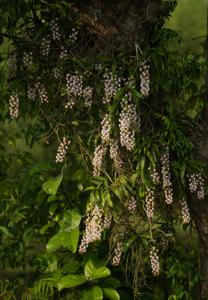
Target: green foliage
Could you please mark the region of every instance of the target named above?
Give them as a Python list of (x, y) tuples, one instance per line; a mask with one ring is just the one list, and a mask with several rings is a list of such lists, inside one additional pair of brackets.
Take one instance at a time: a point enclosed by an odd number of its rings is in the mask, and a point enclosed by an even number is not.
[(48, 194), (52, 195), (56, 195), (59, 185), (60, 185), (63, 178), (63, 174), (60, 175), (55, 178), (52, 178), (47, 181), (43, 183), (42, 187), (44, 191)]
[(93, 300), (97, 299), (98, 300), (102, 300), (103, 298), (103, 292), (101, 288), (97, 286), (94, 286), (92, 289), (84, 291), (83, 294), (83, 300), (88, 300), (93, 299)]
[(111, 274), (110, 270), (107, 267), (103, 266), (96, 266), (96, 265), (91, 259), (85, 264), (84, 271), (85, 277), (89, 279), (87, 280), (93, 280), (110, 276)]
[(105, 288), (104, 289), (103, 288), (104, 294), (108, 299), (113, 300), (119, 300), (120, 298), (120, 297), (117, 291), (113, 289)]
[(81, 217), (77, 209), (73, 209), (75, 210), (68, 210), (64, 212), (63, 218), (64, 219), (59, 221), (60, 227), (60, 231), (49, 240), (46, 246), (46, 247), (49, 252), (53, 252), (61, 247), (65, 247), (67, 248), (74, 253), (76, 252), (78, 244), (79, 238), (79, 226), (81, 219)]
[(59, 283), (58, 284), (58, 289), (61, 290), (65, 288), (70, 288), (78, 286), (86, 282), (86, 280), (85, 276), (81, 275), (68, 275), (63, 277), (62, 277)]
[(0, 299), (3, 300), (16, 300), (16, 298), (13, 292), (9, 290), (9, 282), (8, 280), (2, 281), (1, 279), (0, 284)]

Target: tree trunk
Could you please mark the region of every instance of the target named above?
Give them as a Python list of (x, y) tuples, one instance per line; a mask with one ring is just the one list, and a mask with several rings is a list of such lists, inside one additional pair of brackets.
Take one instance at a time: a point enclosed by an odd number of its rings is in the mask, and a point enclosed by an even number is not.
[[(208, 206), (207, 199), (200, 202), (192, 199), (189, 203), (192, 211), (197, 230), (198, 231), (199, 243), (200, 248), (199, 251), (200, 271), (202, 278), (201, 277), (200, 288), (199, 299), (208, 299)], [(208, 67), (206, 67), (205, 76), (205, 85), (206, 89), (205, 96), (205, 103), (206, 107), (203, 114), (202, 119), (202, 127), (204, 130), (201, 142), (200, 142), (197, 155), (199, 155), (199, 158), (206, 163), (208, 162), (208, 150), (207, 133), (207, 126), (206, 126), (208, 114), (208, 106), (207, 108), (208, 100)], [(205, 46), (205, 61), (208, 62), (208, 3), (207, 5), (207, 32)]]
[[(174, 2), (170, 3), (156, 0), (136, 0), (130, 1), (126, 0), (118, 1), (112, 1), (108, 0), (104, 1), (98, 0), (89, 0), (87, 6), (85, 2), (81, 6), (84, 13), (84, 22), (96, 32), (98, 36), (99, 49), (106, 49), (107, 39), (111, 39), (111, 48), (116, 50), (123, 47), (127, 49), (131, 52), (131, 46), (134, 52), (135, 42), (143, 49), (151, 45), (151, 33), (152, 29), (156, 24), (162, 26), (161, 18), (167, 17), (176, 4)], [(202, 277), (199, 288), (198, 299), (208, 299), (208, 204), (206, 200), (198, 201), (190, 195), (189, 201), (189, 205), (196, 227), (198, 234), (200, 248), (199, 252), (200, 272)], [(203, 162), (208, 162), (208, 142), (207, 135), (201, 132), (198, 140), (194, 137), (194, 141), (198, 148), (196, 152), (196, 157)], [(208, 118), (208, 110), (206, 108), (202, 117), (202, 122), (192, 135), (195, 135), (199, 128), (203, 128)], [(207, 22), (207, 39), (205, 47), (205, 57), (208, 62), (208, 20)], [(205, 98), (208, 102), (208, 68), (205, 75), (205, 81), (207, 88), (205, 95)], [(110, 52), (112, 55), (113, 51)], [(139, 41), (137, 40), (139, 36)]]
[(189, 203), (190, 208), (196, 227), (198, 233), (199, 243), (199, 256), (201, 279), (199, 288), (199, 292), (198, 299), (208, 299), (208, 204), (206, 201), (206, 199), (201, 201), (197, 199), (190, 198)]

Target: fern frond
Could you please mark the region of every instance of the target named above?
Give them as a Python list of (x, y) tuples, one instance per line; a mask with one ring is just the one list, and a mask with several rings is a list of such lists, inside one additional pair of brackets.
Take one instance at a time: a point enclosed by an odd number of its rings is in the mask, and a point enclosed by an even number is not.
[(43, 278), (36, 282), (33, 289), (34, 295), (41, 296), (45, 296), (49, 297), (47, 299), (52, 296), (53, 296), (54, 292), (54, 288), (56, 287), (56, 282), (54, 278), (48, 277), (50, 278)]

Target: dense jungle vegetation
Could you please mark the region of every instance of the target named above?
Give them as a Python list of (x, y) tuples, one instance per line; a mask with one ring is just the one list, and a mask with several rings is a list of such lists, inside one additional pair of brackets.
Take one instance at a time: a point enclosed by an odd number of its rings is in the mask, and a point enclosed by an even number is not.
[(189, 300), (208, 299), (208, 204), (207, 200), (208, 162), (207, 124), (208, 76), (207, 62), (208, 52), (206, 1), (144, 0), (73, 0), (0, 0), (0, 226), (0, 299), (41, 300), (106, 300), (151, 300)]

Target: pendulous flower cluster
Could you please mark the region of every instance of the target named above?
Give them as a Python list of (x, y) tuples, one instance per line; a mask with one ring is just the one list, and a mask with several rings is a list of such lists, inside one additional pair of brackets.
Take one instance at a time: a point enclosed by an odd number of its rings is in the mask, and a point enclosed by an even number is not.
[(78, 72), (77, 72), (73, 75), (68, 73), (67, 75), (66, 73), (66, 84), (67, 94), (72, 97), (76, 98), (78, 97), (82, 97), (83, 93), (83, 79), (82, 75), (78, 74)]
[(150, 221), (153, 218), (154, 214), (154, 208), (155, 196), (154, 191), (149, 188), (147, 188), (145, 200), (145, 208), (147, 217)]
[(154, 275), (155, 277), (159, 276), (160, 272), (160, 266), (159, 262), (158, 249), (154, 246), (153, 246), (150, 251), (150, 260), (153, 277)]
[(50, 46), (51, 42), (48, 36), (46, 39), (45, 36), (42, 40), (40, 48), (40, 52), (42, 56), (48, 56), (49, 54)]
[(54, 67), (52, 70), (52, 74), (53, 76), (56, 80), (60, 79), (61, 75), (61, 69), (58, 67)]
[(33, 87), (30, 83), (27, 88), (27, 95), (28, 99), (32, 100), (33, 102), (35, 100), (36, 96), (36, 89), (34, 85)]
[(121, 160), (119, 155), (119, 151), (118, 142), (115, 140), (111, 139), (110, 142), (110, 157), (113, 161), (115, 165), (115, 167), (119, 167), (121, 164)]
[(32, 65), (33, 61), (33, 57), (32, 52), (24, 52), (23, 54), (23, 58), (22, 62), (24, 67), (27, 68), (28, 68)]
[(86, 252), (89, 245), (90, 244), (101, 239), (101, 235), (104, 230), (110, 227), (111, 222), (111, 218), (109, 216), (105, 217), (103, 209), (102, 209), (98, 207), (100, 206), (96, 205), (94, 206), (90, 206), (90, 207), (87, 214), (86, 222), (84, 235), (83, 235), (79, 249), (79, 253), (82, 254)]
[(63, 137), (63, 139), (58, 148), (55, 161), (57, 162), (55, 163), (62, 163), (64, 160), (65, 159), (69, 144), (70, 144), (70, 142), (67, 138)]
[(153, 167), (149, 167), (148, 169), (150, 173), (150, 176), (152, 180), (153, 184), (158, 185), (160, 182), (160, 175), (155, 166)]
[(103, 103), (106, 104), (110, 103), (111, 101), (115, 96), (121, 87), (121, 78), (120, 78), (115, 74), (114, 74), (106, 69), (103, 77), (104, 79), (104, 92)]
[(105, 229), (109, 229), (111, 225), (112, 221), (112, 216), (110, 215), (104, 215), (103, 220), (103, 228)]
[(12, 94), (11, 96), (10, 94), (9, 103), (9, 112), (12, 119), (17, 119), (19, 115), (19, 98), (18, 94)]
[(138, 118), (136, 110), (136, 107), (132, 102), (130, 93), (127, 93), (121, 102), (121, 112), (119, 116), (120, 141), (121, 145), (121, 146), (125, 147), (127, 150), (132, 151), (135, 145), (135, 135), (137, 124)]
[(125, 86), (126, 86), (130, 88), (134, 88), (135, 86), (135, 81), (133, 76), (128, 77), (125, 81), (124, 79)]
[(123, 247), (121, 242), (118, 242), (116, 245), (113, 255), (112, 261), (112, 265), (115, 266), (119, 266), (121, 259)]
[(53, 40), (57, 40), (59, 41), (61, 37), (60, 32), (59, 26), (58, 23), (58, 18), (55, 19), (51, 21), (51, 27), (50, 27), (52, 35)]
[(38, 93), (40, 100), (41, 103), (47, 103), (48, 101), (48, 94), (44, 85), (39, 82), (38, 81), (35, 85), (35, 89), (39, 92)]
[(197, 194), (197, 198), (200, 200), (204, 199), (205, 194), (204, 189), (204, 180), (201, 174), (202, 173), (194, 173), (190, 175), (188, 175), (189, 184), (189, 188), (191, 193), (195, 193)]
[(102, 168), (103, 159), (106, 152), (106, 146), (102, 144), (99, 145), (95, 148), (94, 155), (92, 162), (93, 168), (93, 176), (100, 176), (100, 175)]
[(111, 119), (110, 115), (106, 114), (103, 119), (101, 123), (102, 128), (101, 129), (101, 135), (102, 143), (108, 144), (110, 142), (110, 138), (111, 124)]
[(66, 59), (68, 54), (67, 48), (66, 50), (64, 47), (61, 47), (61, 51), (59, 55), (59, 59), (62, 60)]
[(135, 198), (135, 197), (132, 196), (129, 200), (128, 203), (128, 207), (127, 207), (129, 212), (133, 214), (134, 213), (136, 212), (137, 208), (137, 202)]
[(171, 179), (170, 172), (170, 165), (169, 150), (167, 147), (166, 150), (164, 154), (163, 154), (161, 158), (161, 162), (162, 170), (161, 168), (163, 182), (162, 182), (164, 194), (165, 194), (165, 201), (167, 204), (171, 204), (173, 200), (173, 191)]
[(181, 208), (182, 220), (184, 224), (189, 224), (190, 222), (190, 213), (186, 200), (183, 198), (181, 202)]
[(78, 32), (76, 28), (72, 28), (72, 31), (70, 35), (69, 36), (69, 40), (72, 42), (76, 42), (78, 37)]
[(68, 107), (71, 109), (74, 107), (75, 103), (75, 99), (78, 97), (82, 97), (83, 93), (83, 79), (82, 75), (79, 75), (77, 71), (74, 75), (68, 73), (67, 75), (66, 73), (66, 87), (67, 93), (69, 97), (67, 100), (67, 103), (65, 104), (65, 108), (69, 108)]
[(150, 77), (149, 68), (150, 68), (148, 64), (145, 62), (144, 62), (140, 65), (139, 69), (140, 73), (140, 89), (141, 93), (144, 97), (148, 97), (150, 92)]
[(89, 107), (87, 108), (91, 107), (92, 103), (93, 88), (89, 86), (88, 86), (84, 88), (83, 91), (83, 95), (82, 95), (84, 99), (84, 103), (85, 107)]

